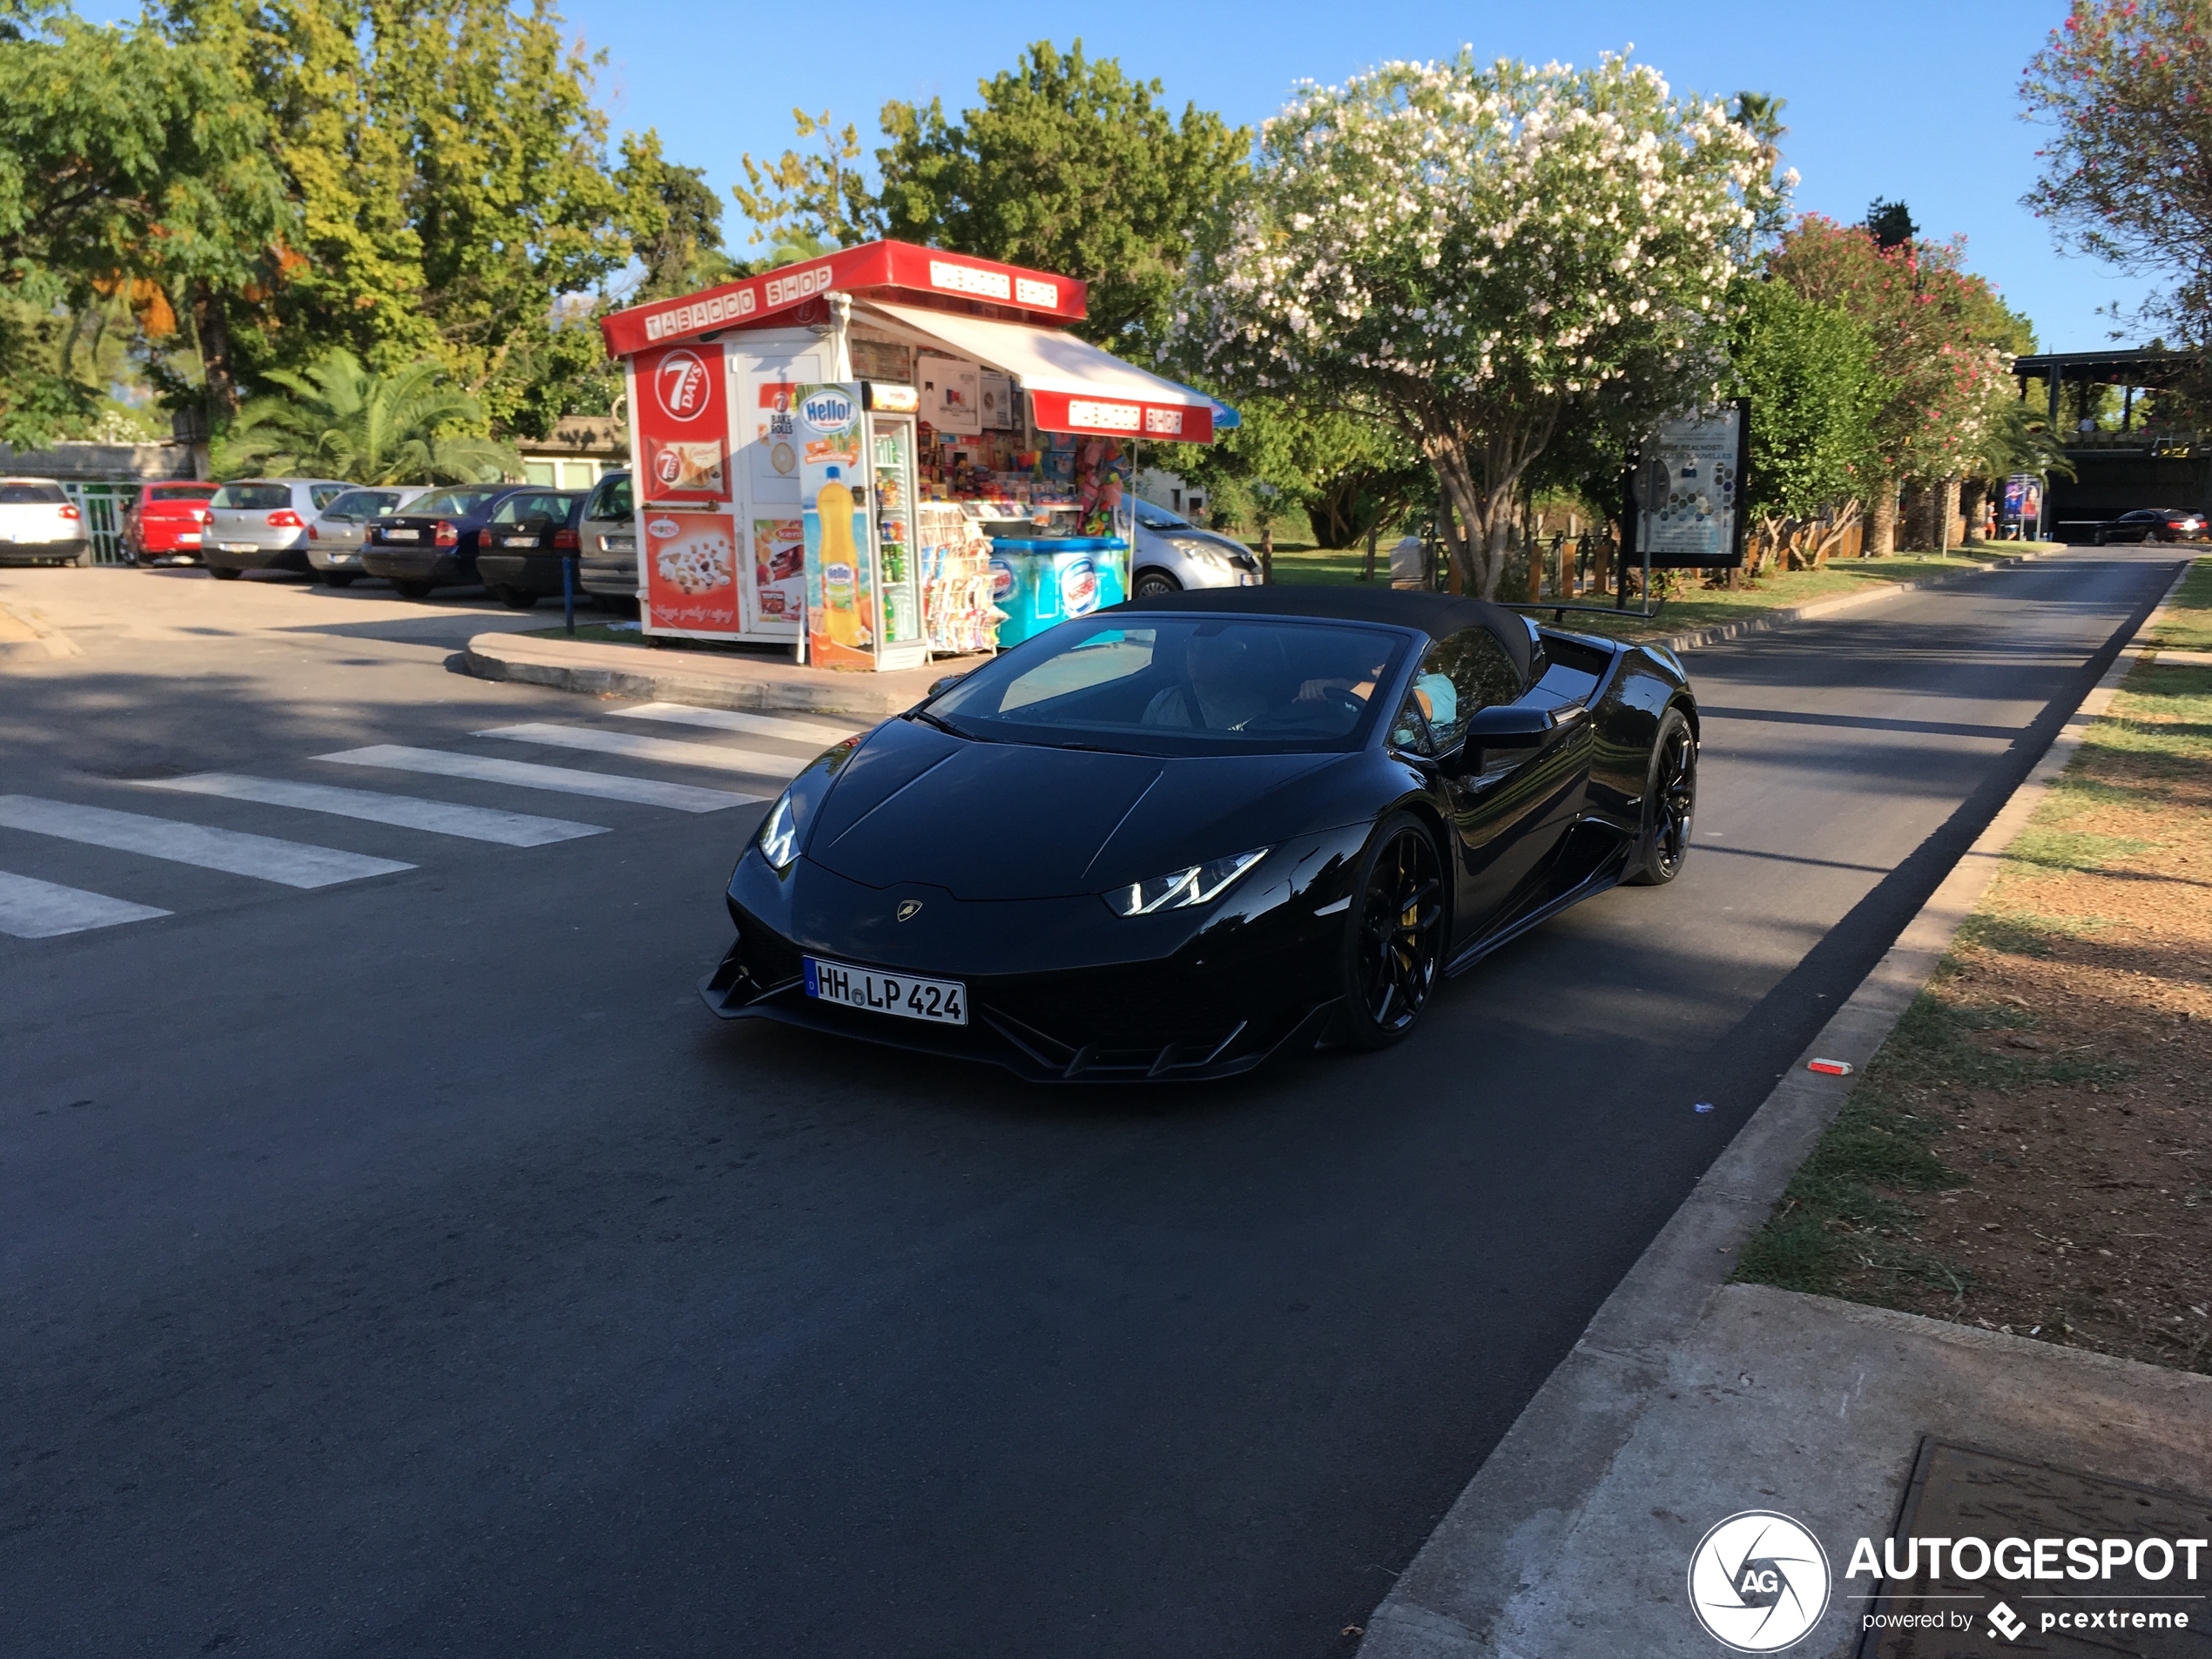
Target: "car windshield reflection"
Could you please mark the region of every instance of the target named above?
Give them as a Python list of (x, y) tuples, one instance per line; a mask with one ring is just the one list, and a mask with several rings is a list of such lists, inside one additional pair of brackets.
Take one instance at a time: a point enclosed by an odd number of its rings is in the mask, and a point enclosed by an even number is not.
[(934, 723), (974, 738), (1162, 756), (1351, 751), (1365, 742), (1381, 687), (1387, 685), (1406, 647), (1403, 635), (1352, 624), (1196, 617), (1067, 625), (1013, 651), (965, 678), (927, 706)]

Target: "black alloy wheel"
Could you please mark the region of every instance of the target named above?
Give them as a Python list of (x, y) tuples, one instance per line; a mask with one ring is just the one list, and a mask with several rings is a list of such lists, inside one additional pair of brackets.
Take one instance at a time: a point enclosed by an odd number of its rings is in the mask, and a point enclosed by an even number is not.
[(1657, 886), (1668, 884), (1678, 875), (1690, 849), (1696, 792), (1696, 745), (1687, 720), (1679, 709), (1669, 709), (1662, 718), (1650, 757), (1643, 807), (1643, 822), (1635, 860), (1622, 879), (1629, 886)]
[(1147, 569), (1138, 573), (1135, 579), (1132, 597), (1137, 598), (1152, 598), (1180, 591), (1182, 585), (1171, 574), (1155, 569)]
[(1347, 929), (1345, 991), (1350, 1039), (1359, 1048), (1376, 1049), (1395, 1043), (1409, 1034), (1428, 1005), (1440, 974), (1447, 914), (1441, 863), (1432, 834), (1411, 814), (1397, 813), (1384, 824), (1364, 861)]

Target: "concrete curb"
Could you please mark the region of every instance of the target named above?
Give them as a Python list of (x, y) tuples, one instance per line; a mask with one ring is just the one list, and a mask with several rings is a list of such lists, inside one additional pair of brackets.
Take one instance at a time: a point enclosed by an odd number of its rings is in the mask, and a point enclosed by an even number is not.
[(447, 665), (475, 678), (536, 685), (586, 694), (672, 701), (699, 706), (759, 711), (843, 713), (880, 718), (900, 712), (920, 701), (930, 682), (974, 664), (945, 663), (930, 669), (889, 673), (824, 673), (775, 660), (749, 661), (695, 656), (678, 651), (649, 652), (632, 646), (567, 643), (493, 633), (477, 635)]
[(72, 638), (44, 624), (35, 612), (17, 611), (0, 604), (0, 662), (57, 660), (82, 655), (82, 650)]
[(1663, 1393), (1672, 1352), (1696, 1328), (1727, 1282), (1743, 1244), (1757, 1230), (1854, 1085), (1803, 1069), (1813, 1055), (1846, 1060), (1862, 1072), (1947, 951), (1958, 928), (1993, 882), (2003, 857), (2128, 674), (2150, 649), (2141, 643), (2161, 621), (2195, 562), (2188, 563), (2032, 770), (1871, 972), (1799, 1056), (1590, 1321), (1571, 1352), (1546, 1380), (1371, 1618), (1359, 1651), (1363, 1659), (1467, 1659), (1495, 1653), (1491, 1628), (1558, 1554), (1649, 1405)]

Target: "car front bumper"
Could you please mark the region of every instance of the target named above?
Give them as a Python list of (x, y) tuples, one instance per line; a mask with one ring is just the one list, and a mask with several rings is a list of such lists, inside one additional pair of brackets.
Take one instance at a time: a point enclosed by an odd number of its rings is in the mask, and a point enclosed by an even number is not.
[[(1037, 1082), (1209, 1080), (1249, 1071), (1278, 1054), (1312, 1046), (1327, 1034), (1335, 1014), (1345, 920), (1313, 914), (1348, 890), (1365, 826), (1284, 846), (1214, 906), (1140, 918), (1116, 917), (1099, 897), (966, 903), (943, 890), (910, 882), (877, 889), (801, 860), (780, 875), (751, 846), (733, 874), (727, 900), (738, 937), (718, 968), (699, 988), (710, 1008), (723, 1018), (765, 1018), (898, 1048), (997, 1064)], [(810, 955), (837, 963), (963, 983), (968, 992), (969, 1023), (957, 1027), (853, 1008), (806, 995), (802, 958)]]

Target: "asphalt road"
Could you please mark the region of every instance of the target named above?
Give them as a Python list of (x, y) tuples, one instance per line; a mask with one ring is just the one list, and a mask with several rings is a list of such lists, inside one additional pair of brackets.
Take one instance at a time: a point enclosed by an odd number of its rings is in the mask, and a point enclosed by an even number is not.
[[(475, 733), (521, 722), (798, 756), (806, 743), (653, 724), (605, 703), (454, 677), (442, 655), (475, 620), (331, 622), (306, 597), (219, 596), (199, 578), (57, 572), (109, 605), (250, 610), (238, 631), (91, 629), (79, 659), (0, 671), (0, 795), (50, 805), (0, 808), (0, 873), (171, 914), (0, 944), (0, 1642), (17, 1655), (426, 1656), (1323, 1656), (1336, 1653), (1700, 1172), (1972, 839), (2171, 576), (2174, 561), (2117, 551), (2027, 567), (1691, 657), (1707, 715), (1698, 847), (1680, 882), (1601, 897), (1455, 981), (1415, 1041), (1383, 1056), (1318, 1056), (1226, 1086), (1038, 1089), (995, 1073), (707, 1016), (691, 988), (727, 942), (718, 889), (759, 805), (698, 811), (314, 758), (378, 745), (770, 796), (774, 777)], [(206, 771), (560, 819), (604, 832), (523, 846), (156, 785)], [(233, 869), (95, 843), (149, 836), (86, 806), (408, 866), (300, 888), (269, 879), (314, 858), (217, 838)]]

